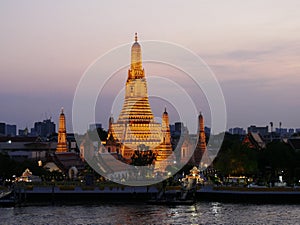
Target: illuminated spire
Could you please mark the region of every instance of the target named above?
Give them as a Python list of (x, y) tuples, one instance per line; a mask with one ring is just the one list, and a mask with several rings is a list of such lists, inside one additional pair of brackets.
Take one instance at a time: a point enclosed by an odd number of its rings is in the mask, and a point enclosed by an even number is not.
[(199, 114), (199, 132), (204, 132), (204, 119), (201, 111)]
[(162, 122), (161, 131), (162, 137), (161, 144), (156, 148), (158, 153), (156, 159), (155, 166), (158, 168), (162, 169), (166, 168), (166, 166), (170, 165), (170, 160), (169, 162), (170, 158), (172, 163), (174, 162), (173, 157), (170, 157), (168, 161), (168, 157), (172, 155), (172, 151), (171, 138), (169, 122), (169, 117), (165, 107), (165, 111), (163, 113), (162, 118)]
[(59, 124), (58, 137), (58, 141), (57, 145), (56, 152), (67, 152), (68, 150), (67, 146), (66, 129), (66, 125), (64, 111), (62, 107), (61, 109), (61, 113), (59, 119)]
[(144, 70), (142, 67), (142, 58), (141, 47), (139, 43), (138, 42), (138, 37), (136, 32), (134, 38), (135, 42), (133, 44), (131, 48), (131, 64), (130, 68), (128, 72), (128, 80), (143, 78), (144, 78)]
[(155, 148), (160, 145), (162, 141), (162, 129), (161, 124), (155, 122), (153, 114), (148, 100), (147, 83), (142, 66), (142, 57), (141, 46), (138, 41), (137, 32), (134, 35), (134, 41), (131, 48), (131, 63), (128, 72), (128, 78), (126, 82), (124, 101), (123, 107), (116, 122), (110, 120), (109, 127), (109, 133), (108, 138), (110, 138), (112, 133), (114, 139), (118, 141), (121, 147), (119, 149), (123, 158), (130, 160), (133, 153), (137, 148), (141, 144), (148, 146), (152, 150), (158, 151)]
[(203, 155), (206, 150), (206, 138), (204, 126), (204, 118), (201, 112), (200, 111), (198, 118), (198, 140), (196, 148), (193, 154), (194, 165), (197, 166), (199, 166)]
[(135, 42), (139, 41), (138, 40), (137, 31), (135, 34)]
[(169, 119), (168, 113), (167, 112), (165, 107), (165, 110), (162, 116), (162, 130), (163, 138), (162, 142), (165, 143), (170, 144), (171, 140), (170, 134)]

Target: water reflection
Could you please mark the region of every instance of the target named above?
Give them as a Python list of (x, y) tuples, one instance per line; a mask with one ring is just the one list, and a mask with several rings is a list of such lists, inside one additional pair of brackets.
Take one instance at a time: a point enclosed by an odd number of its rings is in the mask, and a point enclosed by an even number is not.
[(221, 204), (222, 203), (215, 202), (211, 203), (212, 207), (211, 205), (211, 210), (213, 214), (217, 214), (220, 213), (221, 209)]
[(41, 207), (33, 206), (13, 208), (0, 208), (0, 224), (34, 224), (103, 224), (297, 224), (300, 219), (300, 207), (297, 205), (262, 205), (240, 204), (227, 204), (215, 202), (210, 203), (204, 202), (189, 206), (176, 206), (172, 207), (142, 204), (110, 204), (94, 205), (72, 206), (45, 206)]

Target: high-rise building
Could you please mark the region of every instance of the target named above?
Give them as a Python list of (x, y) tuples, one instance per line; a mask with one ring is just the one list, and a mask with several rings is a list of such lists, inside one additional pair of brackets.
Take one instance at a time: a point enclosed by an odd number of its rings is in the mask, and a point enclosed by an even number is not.
[(258, 133), (263, 136), (269, 135), (268, 134), (268, 126), (262, 127), (258, 127), (254, 125), (250, 125), (252, 126), (248, 127), (248, 133)]
[(3, 136), (5, 135), (6, 125), (5, 123), (0, 123), (0, 135), (4, 135)]
[(100, 123), (93, 123), (95, 124), (90, 124), (89, 126), (89, 130), (92, 131), (97, 129), (102, 128), (102, 124)]
[(28, 136), (29, 134), (27, 126), (25, 129), (19, 129), (18, 131), (18, 135), (21, 136)]
[(183, 132), (185, 128), (183, 123), (181, 122), (175, 122), (174, 124), (170, 125), (170, 129), (172, 137), (176, 138), (180, 137), (180, 136)]
[(14, 125), (6, 124), (6, 133), (5, 131), (6, 136), (11, 136), (12, 137), (16, 136), (16, 132), (17, 128), (16, 125)]
[(291, 135), (295, 133), (295, 132), (294, 128), (289, 128), (288, 133)]
[(288, 133), (288, 129), (286, 128), (275, 128), (275, 133), (280, 134), (284, 134)]
[(34, 129), (30, 131), (38, 136), (43, 137), (47, 137), (55, 133), (55, 124), (52, 120), (51, 122), (51, 118), (49, 119), (44, 120), (41, 122), (35, 122), (34, 125)]
[(211, 128), (206, 126), (204, 128), (205, 134), (210, 135), (211, 131)]
[(112, 138), (120, 144), (120, 152), (123, 158), (130, 160), (133, 152), (139, 148), (138, 146), (144, 145), (148, 147), (149, 149), (157, 152), (157, 159), (164, 159), (173, 153), (170, 143), (170, 133), (168, 115), (166, 111), (163, 114), (163, 119), (162, 124), (155, 121), (148, 99), (147, 87), (147, 83), (144, 70), (142, 66), (142, 58), (141, 47), (138, 41), (137, 33), (135, 35), (135, 41), (132, 46), (131, 51), (131, 63), (126, 83), (124, 104), (117, 121), (113, 124), (113, 118), (110, 118), (110, 126), (108, 140), (112, 140)]
[(58, 136), (58, 140), (56, 152), (60, 153), (62, 152), (66, 152), (68, 151), (67, 142), (66, 125), (64, 112), (62, 107), (61, 112), (59, 119), (59, 125)]
[(245, 135), (246, 133), (246, 132), (243, 128), (237, 127), (233, 128), (231, 128), (229, 129), (229, 133), (235, 135)]

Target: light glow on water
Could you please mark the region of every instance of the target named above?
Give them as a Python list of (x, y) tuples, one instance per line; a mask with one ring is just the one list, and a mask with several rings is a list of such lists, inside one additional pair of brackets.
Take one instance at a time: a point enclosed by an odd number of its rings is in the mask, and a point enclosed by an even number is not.
[(204, 202), (189, 206), (162, 206), (142, 204), (127, 204), (121, 203), (109, 204), (87, 205), (73, 206), (69, 205), (57, 206), (33, 206), (10, 208), (0, 208), (0, 218), (1, 224), (9, 225), (32, 224), (90, 224), (297, 224), (300, 220), (300, 207), (297, 205), (266, 205), (244, 204), (229, 204), (214, 202)]

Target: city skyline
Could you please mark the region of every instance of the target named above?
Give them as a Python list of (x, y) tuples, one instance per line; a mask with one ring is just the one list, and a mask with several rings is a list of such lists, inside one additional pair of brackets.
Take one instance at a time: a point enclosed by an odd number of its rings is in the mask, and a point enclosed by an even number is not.
[[(10, 124), (5, 121), (0, 121), (1, 128), (0, 131), (0, 135), (4, 135), (13, 136), (17, 135), (24, 136), (25, 129), (27, 128), (29, 136), (41, 136), (37, 132), (36, 126), (42, 124), (46, 124), (50, 123), (54, 125), (53, 132), (58, 133), (57, 125), (59, 124), (59, 121), (53, 121), (52, 118), (48, 118), (41, 121), (37, 120), (33, 122), (32, 126), (20, 127), (15, 123)], [(270, 122), (269, 124), (259, 125), (255, 123), (250, 124), (245, 127), (238, 126), (226, 128), (226, 132), (231, 134), (235, 134), (244, 135), (248, 133), (248, 131), (253, 132), (252, 129), (257, 127), (258, 128), (266, 129), (268, 133), (273, 133), (292, 134), (300, 132), (300, 127), (284, 127), (279, 121), (278, 125), (273, 123), (271, 128)], [(86, 131), (91, 131), (95, 129), (101, 128), (106, 131), (108, 131), (108, 128), (102, 126), (102, 122), (92, 123), (88, 124)], [(175, 121), (170, 124), (170, 128), (175, 129), (176, 124), (180, 123), (186, 125), (180, 121)], [(205, 126), (206, 133), (210, 133), (212, 127), (208, 126)], [(67, 134), (68, 133), (72, 134), (73, 130), (67, 130)], [(46, 135), (41, 135), (45, 137), (53, 134), (49, 133)]]
[[(115, 6), (114, 2), (100, 3), (95, 1), (88, 4), (83, 2), (72, 3), (65, 1), (60, 5), (47, 1), (42, 4), (31, 1), (20, 3), (5, 1), (0, 4), (2, 34), (0, 40), (0, 70), (1, 82), (0, 97), (2, 105), (0, 113), (0, 120), (10, 124), (17, 124), (19, 128), (31, 127), (35, 121), (52, 116), (54, 122), (58, 121), (58, 113), (61, 107), (65, 108), (68, 132), (72, 131), (71, 122), (72, 101), (76, 86), (85, 70), (95, 59), (118, 45), (132, 42), (132, 34), (137, 31), (143, 40), (160, 40), (177, 43), (188, 48), (199, 55), (205, 61), (215, 74), (223, 91), (227, 108), (228, 127), (247, 127), (251, 125), (266, 126), (272, 121), (275, 125), (281, 122), (283, 127), (300, 127), (300, 104), (297, 98), (297, 89), (300, 82), (300, 68), (297, 64), (300, 56), (300, 16), (297, 11), (300, 5), (297, 1), (266, 1), (262, 3), (257, 1), (248, 2), (230, 1), (226, 4), (219, 4), (215, 2), (199, 2), (193, 1), (188, 5), (175, 1), (144, 3), (133, 1), (122, 2)], [(107, 129), (109, 109), (104, 115), (96, 118)], [(156, 117), (161, 115), (161, 106), (152, 106), (150, 98), (150, 103)], [(151, 75), (151, 67), (146, 65), (147, 77)], [(121, 86), (126, 81), (126, 71), (122, 76)], [(155, 73), (162, 72), (158, 69), (152, 69)], [(206, 117), (209, 111), (203, 110)]]

